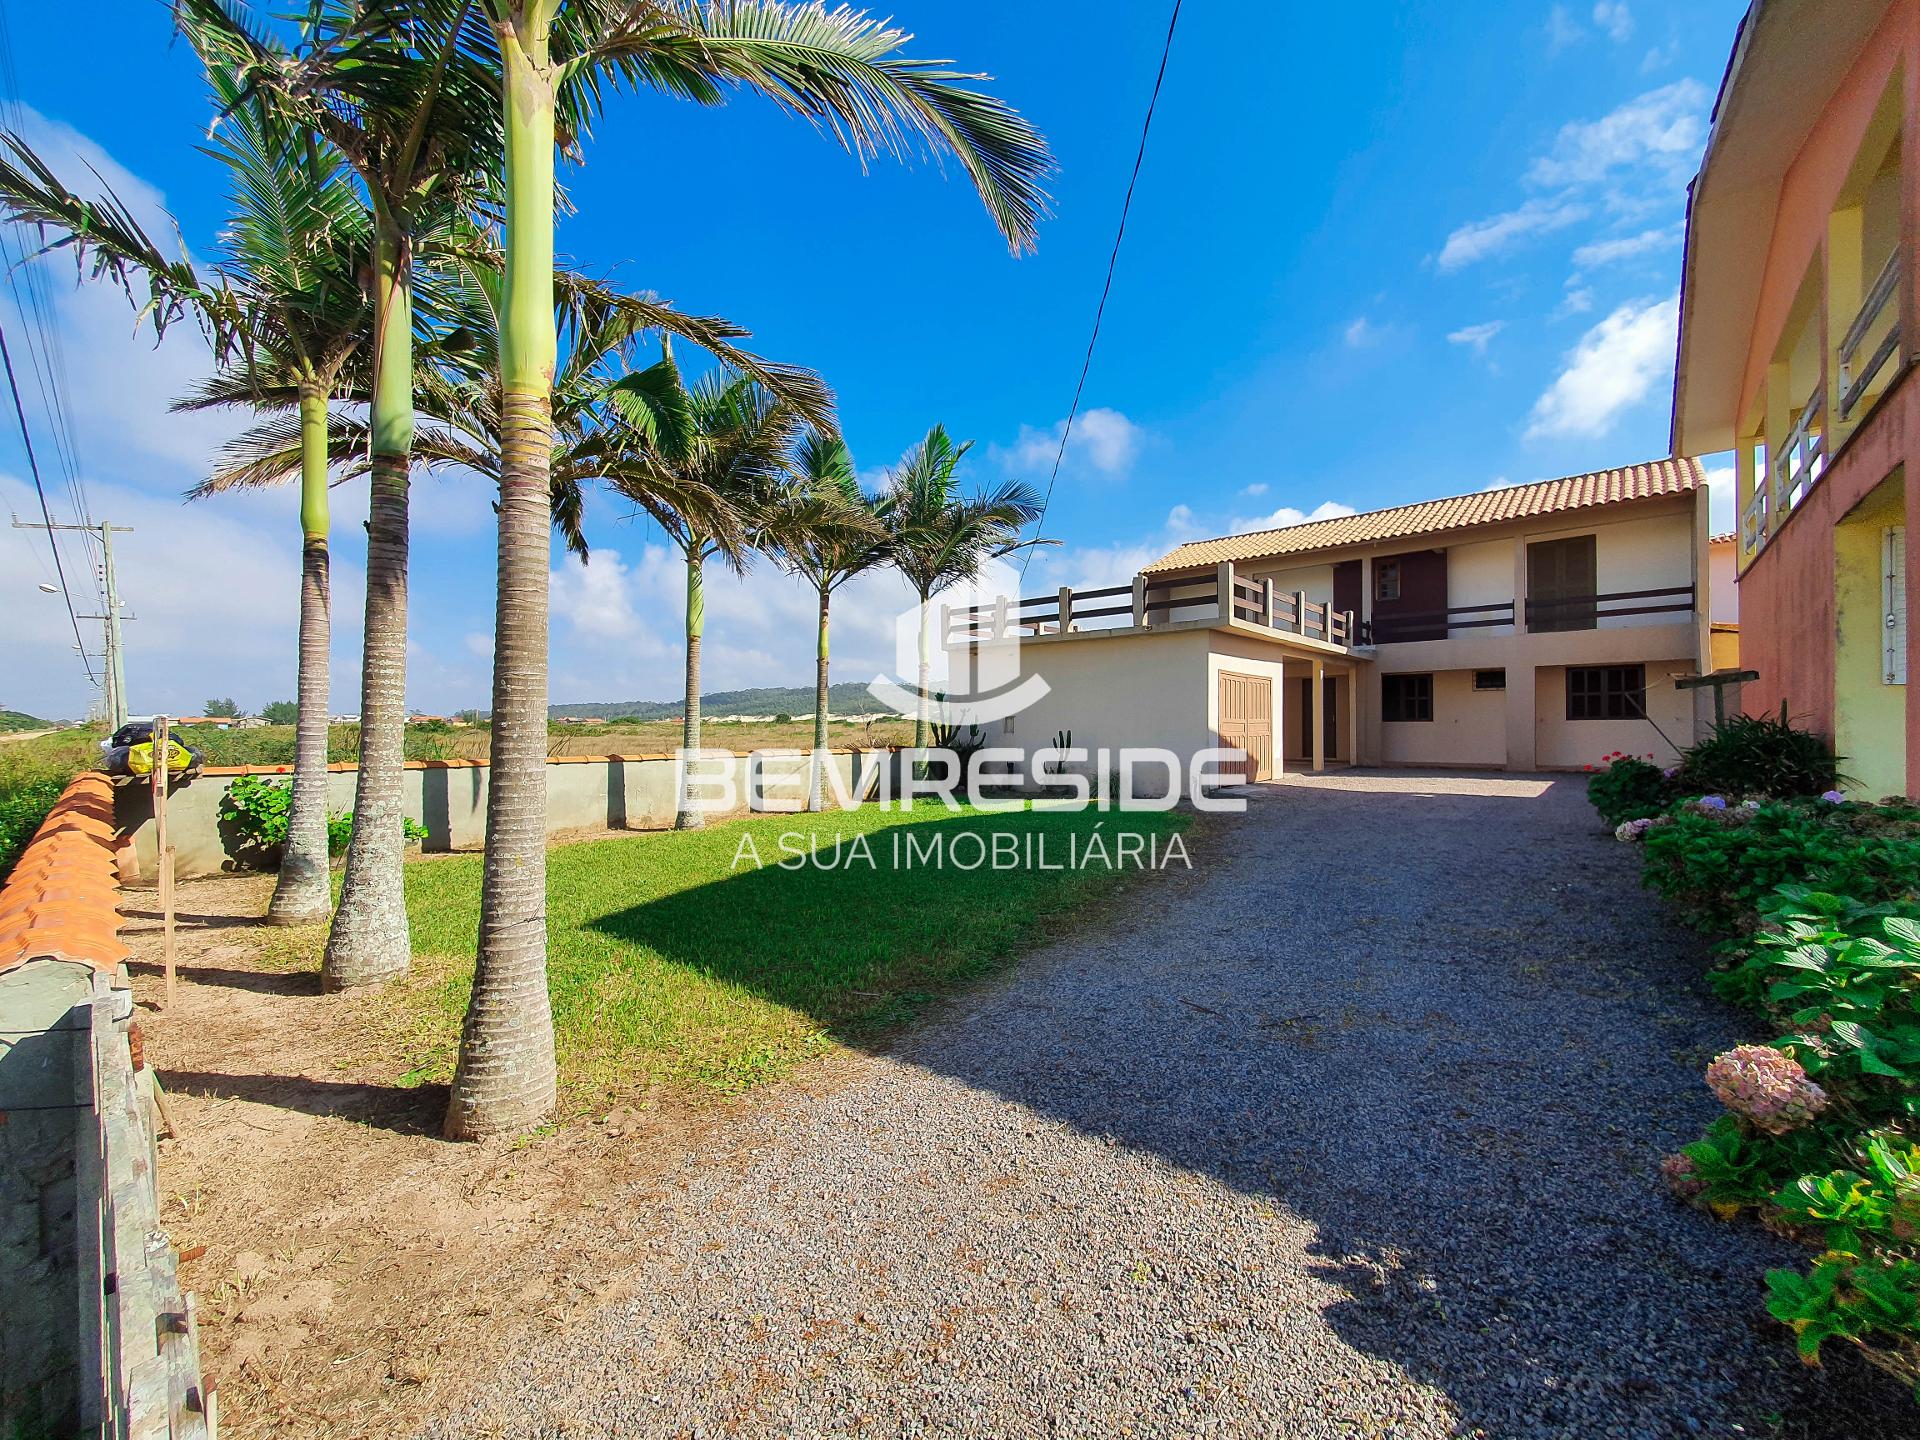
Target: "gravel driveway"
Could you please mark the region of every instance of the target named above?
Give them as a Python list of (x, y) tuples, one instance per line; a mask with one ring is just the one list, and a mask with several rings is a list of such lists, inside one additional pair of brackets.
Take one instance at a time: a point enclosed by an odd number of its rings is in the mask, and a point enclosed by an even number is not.
[(1761, 1271), (1797, 1253), (1749, 1226), (1724, 1226), (1670, 1204), (1657, 1182), (1658, 1159), (1717, 1112), (1698, 1075), (1739, 1024), (1700, 984), (1701, 952), (1637, 887), (1635, 856), (1597, 831), (1577, 781), (1358, 774), (1286, 781), (1194, 843), (1194, 875), (1144, 889), (1086, 935), (1041, 951), (824, 1095), (769, 1107), (745, 1166), (691, 1165), (669, 1202), (662, 1239), (631, 1300), (523, 1358), (435, 1433), (702, 1435), (1876, 1436), (1914, 1433), (1912, 1401), (1847, 1355), (1808, 1371), (1761, 1313)]

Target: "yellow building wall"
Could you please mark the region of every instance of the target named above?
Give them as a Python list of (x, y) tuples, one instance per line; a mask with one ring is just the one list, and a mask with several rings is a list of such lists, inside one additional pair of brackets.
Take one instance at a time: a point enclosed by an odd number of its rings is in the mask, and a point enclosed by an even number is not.
[(1906, 686), (1886, 683), (1884, 666), (1885, 614), (1883, 555), (1885, 527), (1902, 523), (1904, 472), (1895, 472), (1834, 528), (1835, 562), (1835, 745), (1848, 794), (1863, 799), (1906, 793)]

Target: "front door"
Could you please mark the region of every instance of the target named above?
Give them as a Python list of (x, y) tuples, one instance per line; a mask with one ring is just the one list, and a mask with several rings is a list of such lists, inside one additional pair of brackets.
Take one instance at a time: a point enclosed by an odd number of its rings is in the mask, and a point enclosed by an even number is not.
[[(1341, 682), (1337, 677), (1329, 675), (1323, 681), (1323, 702), (1321, 719), (1326, 737), (1324, 755), (1325, 759), (1335, 759), (1339, 754), (1338, 699), (1338, 687)], [(1314, 719), (1312, 701), (1312, 678), (1305, 678), (1296, 682), (1298, 687), (1297, 713), (1301, 716), (1301, 759), (1312, 755)]]
[(1273, 729), (1272, 682), (1270, 678), (1222, 671), (1219, 676), (1218, 713), (1218, 736), (1223, 746), (1239, 749), (1246, 754), (1246, 777), (1249, 782), (1271, 779), (1273, 772)]

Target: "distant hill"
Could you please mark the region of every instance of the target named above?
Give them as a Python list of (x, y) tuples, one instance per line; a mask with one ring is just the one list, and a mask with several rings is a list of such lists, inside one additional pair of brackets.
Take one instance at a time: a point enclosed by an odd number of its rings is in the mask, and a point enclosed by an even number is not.
[[(813, 687), (766, 687), (706, 694), (700, 699), (703, 715), (745, 715), (812, 714), (816, 702)], [(551, 718), (625, 719), (656, 720), (678, 717), (684, 709), (683, 699), (666, 701), (595, 702), (551, 705)], [(839, 714), (870, 714), (881, 708), (863, 683), (845, 682), (829, 687), (829, 710)]]
[(55, 722), (40, 719), (18, 711), (0, 709), (0, 733), (9, 733), (54, 728)]

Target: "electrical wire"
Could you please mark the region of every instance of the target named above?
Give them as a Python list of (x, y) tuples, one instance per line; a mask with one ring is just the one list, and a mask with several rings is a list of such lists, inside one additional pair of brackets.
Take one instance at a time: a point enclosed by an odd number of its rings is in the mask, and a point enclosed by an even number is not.
[(90, 681), (95, 681), (91, 663), (86, 653), (66, 576), (55, 541), (56, 535), (16, 378), (10, 351), (7, 346), (4, 324), (0, 322), (0, 363), (3, 363), (31, 473), (45, 524), (49, 547), (52, 551), (57, 575), (80, 653)]
[[(1138, 148), (1124, 199), (1102, 290), (1082, 366), (1046, 488), (1040, 514), (1035, 521), (1035, 536), (1040, 533), (1082, 398), (1111, 289), (1135, 191), (1142, 167), (1151, 127), (1167, 69), (1171, 48), (1181, 9), (1181, 0), (1174, 0), (1157, 73), (1143, 123)], [(1023, 579), (1035, 551), (1028, 547), (1023, 558), (1021, 572)]]

